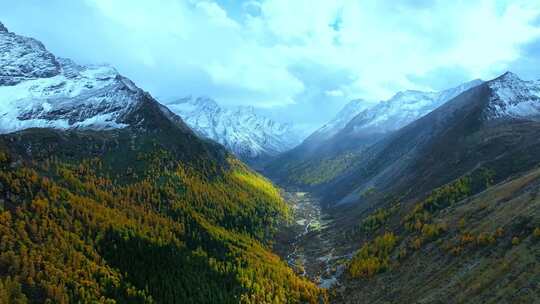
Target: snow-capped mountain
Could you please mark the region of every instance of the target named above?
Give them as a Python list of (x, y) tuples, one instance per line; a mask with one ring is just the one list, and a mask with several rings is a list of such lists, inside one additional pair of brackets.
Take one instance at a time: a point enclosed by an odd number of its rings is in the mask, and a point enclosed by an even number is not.
[(537, 166), (540, 149), (540, 86), (538, 81), (525, 81), (513, 74), (508, 72), (499, 77), (478, 85), (453, 98), (436, 109), (394, 132), (390, 133), (369, 147), (362, 153), (353, 167), (348, 168), (344, 174), (328, 184), (328, 188), (335, 192), (332, 201), (351, 202), (360, 200), (358, 195), (372, 186), (384, 193), (402, 193), (411, 192), (422, 193), (422, 187), (435, 187), (464, 174), (485, 166), (492, 168), (499, 176), (512, 174), (516, 170)]
[(486, 116), (489, 120), (503, 117), (520, 118), (528, 117), (529, 118), (540, 117), (540, 81), (526, 81), (522, 80), (516, 75), (510, 72), (508, 72), (489, 82), (488, 85), (492, 90), (489, 104), (486, 109)]
[(193, 129), (202, 136), (209, 138), (222, 144), (239, 157), (247, 161), (254, 161), (262, 158), (279, 154), (292, 148), (302, 140), (301, 134), (294, 129), (291, 125), (279, 123), (257, 114), (253, 107), (247, 107), (243, 106), (231, 108), (223, 108), (212, 99), (203, 97), (197, 98), (188, 97), (167, 103), (168, 107), (177, 114)]
[(410, 90), (399, 92), (387, 101), (381, 101), (376, 105), (358, 114), (346, 127), (346, 132), (356, 134), (382, 134), (397, 130), (406, 125), (427, 114), (465, 91), (477, 86), (483, 82), (480, 80), (473, 80), (453, 88), (438, 92), (427, 92)]
[(269, 163), (265, 168), (267, 174), (280, 178), (286, 178), (294, 173), (308, 175), (314, 170), (305, 164), (310, 163), (312, 167), (319, 166), (321, 160), (340, 160), (350, 158), (350, 155), (359, 155), (364, 150), (396, 131), (422, 117), (464, 92), (483, 83), (481, 80), (474, 80), (453, 88), (438, 92), (426, 92), (410, 90), (399, 92), (388, 100), (379, 102), (374, 105), (360, 101), (354, 101), (346, 106), (332, 121), (311, 135), (300, 145)]
[[(139, 116), (139, 122), (134, 115), (144, 102), (149, 100), (157, 104), (147, 93), (135, 86), (133, 82), (119, 74), (114, 68), (105, 65), (81, 66), (68, 59), (58, 58), (48, 51), (42, 43), (32, 38), (23, 37), (10, 32), (0, 22), (0, 133), (7, 133), (34, 127), (64, 129), (86, 128), (91, 129), (106, 129), (121, 128), (141, 122), (143, 118)], [(165, 114), (171, 117), (165, 107), (157, 107)], [(177, 123), (181, 123), (180, 119), (171, 119)]]
[(314, 132), (311, 136), (306, 139), (306, 141), (318, 141), (325, 140), (335, 135), (347, 125), (355, 116), (364, 111), (374, 106), (374, 103), (361, 99), (356, 99), (349, 102), (335, 115), (333, 119), (323, 126)]

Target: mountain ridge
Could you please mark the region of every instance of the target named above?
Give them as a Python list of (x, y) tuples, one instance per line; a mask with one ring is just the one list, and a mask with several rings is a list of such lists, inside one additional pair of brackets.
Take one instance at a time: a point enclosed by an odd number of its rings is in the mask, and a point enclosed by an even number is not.
[(180, 116), (200, 135), (220, 143), (242, 159), (252, 164), (269, 159), (297, 145), (301, 141), (301, 136), (290, 124), (283, 124), (257, 114), (253, 107), (241, 106), (230, 108), (221, 107), (215, 100), (207, 97), (186, 97), (167, 104), (171, 110)]
[[(316, 136), (311, 136), (301, 144), (293, 149), (280, 155), (265, 167), (264, 172), (270, 176), (287, 183), (291, 183), (302, 186), (316, 186), (336, 176), (356, 162), (365, 149), (385, 137), (392, 132), (425, 115), (458, 94), (482, 83), (482, 80), (473, 80), (452, 88), (438, 92), (427, 92), (407, 90), (396, 93), (393, 97), (386, 101), (382, 101), (360, 112), (349, 121), (331, 137), (318, 141)], [(322, 170), (314, 170), (319, 166)]]
[[(0, 133), (7, 133), (29, 128), (42, 127), (61, 129), (86, 129), (103, 130), (127, 127), (127, 122), (141, 126), (146, 123), (141, 116), (139, 121), (134, 121), (132, 113), (145, 103), (158, 103), (149, 94), (136, 86), (132, 81), (118, 73), (113, 67), (106, 65), (81, 66), (68, 59), (58, 58), (48, 51), (40, 41), (7, 32), (0, 32), (0, 66), (2, 70), (0, 77), (0, 98), (4, 101), (0, 105)], [(180, 119), (174, 117), (163, 107), (159, 105), (165, 116), (187, 132), (189, 130)]]
[(337, 133), (345, 127), (355, 116), (364, 111), (376, 105), (363, 99), (355, 99), (348, 102), (334, 117), (334, 118), (313, 133), (307, 138), (306, 137), (305, 142), (318, 142), (329, 138)]
[(538, 286), (529, 284), (538, 280), (539, 264), (537, 254), (540, 238), (540, 223), (538, 187), (540, 170), (540, 117), (537, 109), (540, 104), (538, 81), (523, 81), (516, 74), (506, 73), (494, 79), (464, 92), (427, 115), (399, 130), (369, 148), (353, 170), (331, 183), (327, 190), (343, 187), (332, 194), (327, 192), (327, 203), (333, 202), (333, 213), (342, 225), (333, 228), (348, 236), (335, 243), (355, 251), (342, 276), (333, 301), (337, 303), (354, 303), (355, 298), (392, 303), (415, 302), (485, 303), (490, 302), (534, 302), (540, 295)]
[[(471, 162), (479, 162), (484, 157), (488, 159), (495, 159), (496, 153), (503, 153), (502, 160), (505, 151), (500, 148), (505, 146), (518, 154), (521, 147), (527, 147), (535, 144), (534, 132), (537, 128), (537, 112), (530, 112), (530, 115), (516, 116), (504, 111), (496, 112), (496, 117), (485, 114), (491, 111), (493, 102), (500, 101), (493, 98), (497, 91), (491, 87), (498, 84), (502, 78), (497, 78), (462, 93), (457, 97), (446, 103), (432, 112), (401, 129), (369, 148), (361, 159), (363, 164), (350, 172), (361, 170), (368, 173), (357, 173), (347, 177), (343, 176), (331, 183), (344, 185), (344, 179), (355, 178), (357, 186), (362, 184), (361, 180), (368, 182), (359, 190), (351, 191), (348, 198), (340, 197), (346, 201), (353, 201), (358, 198), (360, 193), (369, 187), (376, 187), (383, 184), (394, 183), (393, 187), (408, 184), (404, 180), (397, 183), (396, 176), (401, 176), (405, 179), (404, 171), (415, 169), (405, 180), (409, 180), (415, 176), (428, 172), (432, 179), (423, 178), (427, 183), (435, 186), (434, 181), (442, 181), (449, 173), (436, 172), (441, 165), (434, 163), (436, 159), (445, 160), (444, 165), (453, 159), (457, 163), (461, 162), (471, 170), (474, 166)], [(469, 134), (479, 134), (475, 136), (487, 136), (493, 143), (479, 141), (492, 149), (482, 148), (483, 156), (464, 158), (465, 152), (470, 153), (471, 149), (480, 149), (478, 139)], [(514, 132), (522, 134), (524, 138), (512, 138), (507, 131), (496, 137), (497, 132), (502, 132), (508, 128), (515, 128)], [(520, 102), (539, 101), (532, 93), (530, 97)], [(422, 157), (428, 158), (431, 165), (430, 170), (426, 167), (429, 162), (419, 162)], [(508, 141), (515, 141), (515, 147), (508, 146)], [(517, 78), (522, 85), (530, 82), (522, 81)], [(535, 155), (531, 155), (533, 163)], [(458, 169), (453, 167), (450, 171)], [(531, 129), (526, 129), (529, 124)], [(462, 145), (468, 145), (467, 149)]]

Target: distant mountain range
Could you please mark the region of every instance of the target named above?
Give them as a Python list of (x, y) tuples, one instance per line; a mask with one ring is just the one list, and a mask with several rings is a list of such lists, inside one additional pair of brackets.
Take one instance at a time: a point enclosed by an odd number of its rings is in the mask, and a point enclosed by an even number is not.
[(222, 107), (213, 99), (202, 97), (196, 98), (188, 97), (166, 103), (171, 110), (183, 118), (185, 122), (199, 134), (204, 137), (209, 138), (223, 145), (240, 158), (252, 164), (266, 160), (281, 153), (289, 150), (300, 143), (303, 138), (302, 133), (289, 124), (282, 124), (256, 113), (254, 107), (242, 106), (228, 108)]
[[(421, 151), (424, 143), (428, 142), (436, 131), (446, 135), (447, 130), (441, 131), (442, 126), (459, 117), (455, 115), (456, 102), (485, 87), (487, 97), (474, 97), (461, 102), (459, 109), (464, 111), (474, 104), (482, 103), (481, 117), (476, 119), (484, 121), (506, 121), (521, 120), (534, 121), (540, 112), (540, 86), (538, 81), (524, 81), (514, 74), (509, 72), (496, 79), (486, 83), (480, 80), (475, 80), (450, 89), (438, 92), (403, 91), (398, 93), (388, 100), (362, 110), (344, 125), (341, 119), (345, 113), (354, 112), (349, 110), (350, 104), (330, 123), (317, 131), (297, 147), (280, 155), (265, 168), (267, 174), (287, 183), (324, 189), (319, 191), (330, 201), (355, 202), (362, 192), (381, 183), (388, 183), (395, 187), (399, 184), (391, 175), (399, 174), (404, 170), (403, 166), (414, 159), (411, 153)], [(424, 174), (424, 178), (431, 171), (434, 176), (428, 180), (433, 182), (442, 176), (447, 176), (449, 171), (433, 174), (435, 167), (429, 167)], [(410, 178), (419, 172), (420, 166), (428, 162), (414, 164), (414, 170), (405, 175)], [(440, 143), (431, 148), (451, 150), (457, 146)], [(389, 158), (394, 156), (403, 159), (389, 167)], [(414, 135), (403, 133), (416, 126), (418, 134)], [(429, 124), (421, 123), (434, 117), (438, 117)], [(456, 125), (465, 126), (473, 123), (468, 121)], [(455, 133), (452, 138), (465, 135)], [(362, 184), (362, 178), (364, 174), (366, 184)], [(372, 175), (380, 170), (380, 176)], [(495, 147), (489, 151), (499, 151)], [(383, 148), (387, 144), (391, 146)]]
[(318, 143), (327, 140), (339, 132), (354, 118), (359, 114), (375, 106), (375, 104), (362, 99), (354, 99), (347, 103), (334, 117), (334, 118), (317, 130), (307, 138), (305, 140), (306, 144), (313, 143)]
[[(0, 42), (0, 98), (4, 99), (0, 106), (0, 133), (6, 133), (33, 127), (44, 127), (60, 129), (86, 129), (103, 130), (127, 127), (130, 113), (138, 107), (137, 100), (147, 97), (147, 93), (137, 87), (128, 79), (119, 74), (114, 68), (106, 65), (81, 66), (68, 59), (58, 58), (52, 54), (37, 40), (10, 33), (4, 30)], [(274, 156), (290, 149), (302, 141), (301, 133), (288, 124), (281, 124), (255, 113), (254, 109), (250, 107), (222, 108), (213, 100), (206, 98), (185, 98), (170, 104), (170, 109), (183, 118), (199, 135), (219, 142), (242, 159), (252, 162)], [(167, 108), (160, 106), (167, 116), (174, 117)], [(184, 123), (180, 120), (174, 118), (180, 124)]]
[(342, 249), (341, 253), (354, 251), (333, 301), (337, 303), (351, 303), (360, 298), (367, 302), (410, 303), (439, 303), (441, 298), (450, 303), (492, 303), (535, 302), (539, 295), (537, 286), (528, 290), (529, 282), (537, 280), (540, 267), (536, 254), (540, 249), (540, 198), (538, 191), (540, 180), (540, 81), (526, 81), (509, 72), (463, 92), (426, 115), (391, 133), (359, 152), (353, 162), (341, 171), (315, 187), (314, 191), (323, 197), (326, 206), (331, 208), (337, 224), (332, 228), (336, 236), (333, 247)]
[(528, 167), (540, 160), (540, 125), (540, 83), (536, 81), (524, 81), (509, 72), (493, 80), (479, 85), (460, 94), (435, 110), (385, 137), (363, 151), (355, 164), (328, 185), (331, 190), (325, 193), (330, 201), (353, 202), (359, 200), (362, 193), (372, 187), (386, 193), (407, 193), (411, 196), (433, 188), (476, 168), (490, 164), (501, 178), (508, 176), (510, 168), (498, 167), (514, 158), (520, 159), (520, 166)]
[(337, 174), (351, 162), (355, 162), (358, 153), (389, 134), (425, 115), (465, 91), (482, 83), (482, 80), (474, 80), (453, 88), (439, 92), (405, 91), (399, 92), (388, 100), (374, 104), (359, 100), (353, 101), (345, 106), (343, 110), (339, 112), (333, 120), (312, 134), (301, 144), (295, 148), (279, 156), (266, 166), (266, 173), (276, 178), (284, 178), (289, 182), (297, 184), (311, 185), (323, 182)]
[(361, 112), (348, 122), (340, 131), (337, 137), (341, 140), (363, 140), (372, 141), (374, 137), (380, 137), (388, 133), (399, 129), (432, 111), (465, 91), (482, 83), (482, 80), (474, 80), (460, 85), (456, 87), (438, 92), (426, 92), (410, 90), (399, 92), (388, 100), (379, 102), (374, 106)]

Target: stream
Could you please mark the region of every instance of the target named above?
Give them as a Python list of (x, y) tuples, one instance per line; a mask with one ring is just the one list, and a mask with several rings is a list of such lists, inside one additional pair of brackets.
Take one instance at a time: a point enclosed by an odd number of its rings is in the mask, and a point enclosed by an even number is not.
[(321, 209), (319, 202), (308, 193), (304, 192), (285, 192), (284, 197), (289, 204), (293, 212), (293, 222), (283, 229), (276, 241), (275, 249), (297, 273), (306, 277), (319, 284), (320, 287), (329, 288), (337, 283), (337, 279), (343, 271), (343, 261), (351, 257), (337, 255), (332, 244), (333, 236), (333, 232), (330, 228), (333, 223), (332, 218)]

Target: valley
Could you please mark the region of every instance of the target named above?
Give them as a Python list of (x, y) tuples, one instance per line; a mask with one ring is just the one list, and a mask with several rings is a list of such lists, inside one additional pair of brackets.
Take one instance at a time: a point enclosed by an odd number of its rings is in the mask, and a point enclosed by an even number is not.
[[(273, 247), (274, 251), (298, 274), (311, 280), (330, 294), (330, 303), (534, 303), (540, 296), (540, 227), (539, 206), (540, 167), (520, 175), (515, 176), (496, 184), (482, 185), (476, 190), (474, 179), (462, 179), (435, 190), (423, 201), (411, 207), (406, 204), (395, 204), (364, 213), (350, 213), (338, 208), (323, 209), (314, 193), (300, 191), (292, 188), (281, 194), (292, 209), (293, 219), (278, 232)], [(371, 266), (362, 263), (360, 274), (352, 274), (351, 266), (365, 259), (374, 259), (382, 263)], [(392, 235), (392, 244), (382, 254), (376, 249), (387, 235)], [(360, 225), (355, 225), (348, 221), (352, 218)], [(439, 301), (439, 297), (452, 300)], [(435, 209), (426, 205), (434, 203)]]
[(292, 221), (283, 227), (276, 237), (274, 249), (296, 272), (308, 278), (323, 288), (331, 288), (336, 284), (339, 276), (343, 273), (345, 261), (353, 255), (340, 253), (333, 242), (336, 238), (334, 229), (335, 223), (333, 217), (320, 207), (320, 202), (309, 192), (287, 191), (282, 195), (292, 210), (293, 217)]
[(165, 105), (110, 65), (81, 65), (51, 53), (40, 41), (11, 32), (0, 23), (0, 303), (192, 303), (246, 304), (413, 303), (540, 303), (540, 80), (525, 80), (510, 71), (490, 80), (474, 80), (440, 91), (399, 90), (390, 99), (367, 105), (360, 98), (350, 102), (332, 120), (307, 137), (297, 132), (299, 127), (261, 116), (252, 106), (223, 107), (209, 97), (177, 99)]

